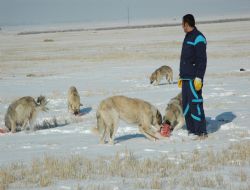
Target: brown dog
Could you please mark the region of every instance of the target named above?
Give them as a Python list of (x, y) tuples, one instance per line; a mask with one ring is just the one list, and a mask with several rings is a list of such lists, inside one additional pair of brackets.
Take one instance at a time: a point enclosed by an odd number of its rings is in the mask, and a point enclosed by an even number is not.
[(140, 132), (146, 136), (149, 140), (155, 140), (159, 138), (159, 133), (162, 122), (162, 117), (159, 111), (154, 106), (147, 102), (139, 99), (122, 96), (114, 96), (106, 99), (101, 102), (99, 106), (96, 114), (97, 120), (97, 127), (92, 130), (100, 135), (100, 143), (104, 143), (106, 136), (109, 136), (109, 143), (114, 144), (114, 139), (118, 126), (119, 119), (123, 120), (128, 123), (133, 123), (138, 125)]
[(33, 127), (33, 124), (39, 111), (47, 111), (48, 109), (46, 106), (48, 102), (46, 100), (44, 96), (42, 96), (38, 97), (37, 101), (34, 100), (34, 98), (27, 96), (28, 97), (23, 97), (13, 102), (8, 108), (7, 112), (5, 116), (5, 125), (12, 133), (16, 132), (16, 127), (17, 125), (22, 126), (21, 129), (26, 129), (27, 124), (29, 123), (30, 127)]
[(78, 115), (80, 112), (80, 106), (82, 106), (82, 104), (80, 102), (80, 97), (78, 92), (76, 88), (77, 87), (72, 86), (69, 88), (68, 95), (68, 109), (70, 113), (71, 111), (74, 115)]
[(159, 85), (160, 82), (163, 77), (166, 77), (166, 79), (170, 84), (173, 80), (173, 72), (171, 68), (172, 67), (166, 66), (161, 66), (161, 67), (154, 71), (151, 75), (150, 80), (150, 84), (152, 84), (156, 81), (155, 85)]
[(185, 123), (185, 121), (182, 109), (182, 95), (180, 92), (176, 97), (172, 98), (168, 104), (166, 109), (165, 110), (165, 114), (163, 118), (163, 123), (167, 123), (170, 124), (171, 128), (171, 130), (182, 128)]

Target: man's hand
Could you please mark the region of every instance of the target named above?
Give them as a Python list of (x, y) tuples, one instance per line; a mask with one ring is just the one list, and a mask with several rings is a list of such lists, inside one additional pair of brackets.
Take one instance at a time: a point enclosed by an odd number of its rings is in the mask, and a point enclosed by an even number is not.
[(196, 77), (194, 81), (194, 86), (196, 91), (200, 91), (202, 87), (202, 80), (200, 78)]
[(178, 81), (178, 88), (182, 88), (182, 80), (180, 78)]

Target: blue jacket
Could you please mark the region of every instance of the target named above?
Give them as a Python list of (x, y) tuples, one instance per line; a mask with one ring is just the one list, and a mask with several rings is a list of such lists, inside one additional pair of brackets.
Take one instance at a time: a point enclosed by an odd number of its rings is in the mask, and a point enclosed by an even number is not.
[(192, 31), (186, 34), (182, 47), (181, 57), (180, 64), (180, 78), (185, 80), (186, 79), (195, 79), (193, 78), (198, 77), (203, 80), (206, 69), (207, 60), (206, 47), (206, 43), (207, 45), (206, 39), (202, 33), (195, 28)]

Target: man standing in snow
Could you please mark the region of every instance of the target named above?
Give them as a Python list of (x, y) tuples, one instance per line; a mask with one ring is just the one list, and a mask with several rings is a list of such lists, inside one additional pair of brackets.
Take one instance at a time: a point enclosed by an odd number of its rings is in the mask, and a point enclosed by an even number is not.
[(204, 36), (195, 26), (195, 20), (192, 14), (188, 14), (183, 16), (182, 25), (183, 29), (186, 34), (182, 47), (181, 57), (180, 64), (180, 78), (178, 82), (178, 87), (183, 89), (182, 90), (183, 114), (184, 114), (186, 123), (187, 129), (190, 133), (197, 135), (202, 139), (206, 138), (207, 136), (206, 124), (205, 115), (203, 107), (202, 89), (204, 76), (205, 74), (207, 61), (206, 46), (207, 42)]

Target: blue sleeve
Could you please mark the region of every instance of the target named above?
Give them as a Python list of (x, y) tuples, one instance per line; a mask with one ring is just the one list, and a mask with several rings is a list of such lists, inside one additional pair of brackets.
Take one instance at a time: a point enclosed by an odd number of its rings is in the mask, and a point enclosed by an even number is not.
[(203, 79), (205, 74), (207, 62), (206, 46), (206, 42), (200, 42), (195, 45), (195, 63), (197, 66), (197, 70), (196, 77)]

